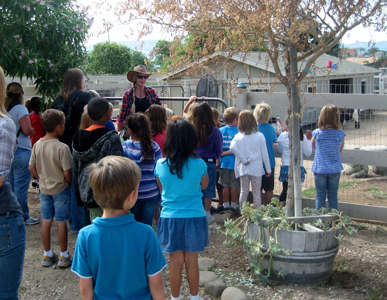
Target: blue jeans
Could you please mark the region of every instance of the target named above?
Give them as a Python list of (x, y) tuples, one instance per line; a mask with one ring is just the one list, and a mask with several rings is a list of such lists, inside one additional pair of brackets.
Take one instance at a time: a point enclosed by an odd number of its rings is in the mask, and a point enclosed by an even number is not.
[(31, 150), (17, 148), (14, 154), (14, 159), (11, 168), (11, 170), (7, 177), (12, 186), (12, 190), (17, 198), (19, 203), (21, 206), (24, 216), (24, 220), (27, 220), (30, 216), (29, 217), (28, 198), (28, 188), (30, 184), (31, 178), (31, 174), (28, 168), (31, 155)]
[(0, 215), (0, 291), (0, 299), (18, 299), (18, 291), (22, 278), (26, 240), (26, 233), (23, 215), (20, 212), (12, 211), (6, 214)]
[(157, 204), (160, 199), (160, 196), (157, 197), (149, 200), (137, 200), (136, 204), (130, 209), (131, 213), (134, 214), (134, 219), (138, 222), (139, 222), (152, 226), (153, 217), (154, 215)]
[(69, 220), (70, 214), (70, 202), (71, 198), (70, 193), (70, 188), (68, 187), (63, 191), (56, 195), (46, 195), (40, 192), (41, 214), (42, 219), (47, 220), (51, 220), (55, 217), (57, 222), (63, 222)]
[(334, 209), (338, 210), (338, 194), (339, 182), (341, 173), (327, 174), (314, 174), (315, 178), (316, 196), (316, 209), (320, 209), (322, 207), (326, 207), (325, 200), (328, 193), (328, 198), (329, 210)]
[(70, 208), (71, 212), (69, 221), (71, 230), (73, 232), (79, 232), (79, 230), (83, 228), (84, 224), (84, 207), (80, 206), (77, 205), (77, 202), (75, 196), (74, 186), (73, 183), (70, 187), (71, 200), (70, 201)]

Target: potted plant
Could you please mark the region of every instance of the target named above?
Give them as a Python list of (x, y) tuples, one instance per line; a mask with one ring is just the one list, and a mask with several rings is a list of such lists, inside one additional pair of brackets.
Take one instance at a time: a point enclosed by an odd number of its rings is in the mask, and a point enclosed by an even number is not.
[(260, 280), (266, 283), (268, 279), (289, 283), (308, 284), (312, 283), (319, 284), (326, 283), (332, 271), (334, 259), (339, 249), (339, 243), (343, 237), (343, 233), (355, 234), (356, 230), (351, 225), (351, 218), (341, 215), (336, 211), (328, 213), (326, 209), (320, 210), (305, 208), (302, 217), (285, 217), (285, 208), (278, 206), (279, 199), (273, 197), (271, 205), (262, 206), (258, 209), (251, 208), (248, 203), (243, 206), (240, 217), (234, 220), (227, 219), (224, 224), (224, 229), (218, 227), (218, 230), (226, 235), (226, 244), (230, 246), (242, 243), (248, 250), (251, 269)]

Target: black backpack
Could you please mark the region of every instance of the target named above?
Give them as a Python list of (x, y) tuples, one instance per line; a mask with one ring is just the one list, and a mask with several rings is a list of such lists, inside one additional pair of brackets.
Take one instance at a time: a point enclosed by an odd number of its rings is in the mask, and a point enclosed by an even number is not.
[(65, 131), (63, 135), (59, 139), (63, 142), (67, 144), (71, 148), (72, 138), (77, 130), (79, 125), (78, 123), (76, 114), (73, 109), (78, 100), (78, 96), (83, 92), (80, 90), (75, 90), (71, 95), (70, 99), (66, 103), (61, 95), (56, 98), (51, 107), (51, 108), (56, 109), (62, 111), (65, 115)]

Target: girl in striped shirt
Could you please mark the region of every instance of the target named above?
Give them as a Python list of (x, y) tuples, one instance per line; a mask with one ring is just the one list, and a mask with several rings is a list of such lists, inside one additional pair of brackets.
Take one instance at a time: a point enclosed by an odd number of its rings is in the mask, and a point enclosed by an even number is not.
[(130, 115), (127, 119), (127, 125), (132, 139), (122, 144), (124, 155), (125, 156), (137, 163), (141, 170), (142, 175), (139, 187), (138, 198), (136, 204), (132, 207), (131, 211), (134, 215), (136, 221), (152, 226), (152, 221), (156, 206), (160, 198), (160, 193), (154, 173), (155, 166), (158, 159), (162, 158), (162, 154), (159, 146), (156, 142), (152, 141), (152, 138), (149, 119), (144, 113), (136, 113)]
[(313, 131), (312, 146), (316, 151), (312, 168), (315, 177), (316, 195), (316, 208), (319, 209), (326, 206), (325, 200), (327, 195), (328, 197), (329, 210), (338, 209), (338, 189), (342, 166), (340, 154), (344, 146), (344, 137), (347, 135), (341, 129), (339, 109), (335, 105), (331, 104), (323, 107), (319, 117), (318, 128)]

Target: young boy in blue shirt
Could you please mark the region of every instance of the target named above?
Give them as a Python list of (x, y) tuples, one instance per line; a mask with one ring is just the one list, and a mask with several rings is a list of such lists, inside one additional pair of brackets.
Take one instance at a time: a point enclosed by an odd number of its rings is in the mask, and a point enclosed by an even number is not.
[[(266, 174), (262, 176), (261, 194), (262, 204), (270, 204), (273, 196), (274, 186), (275, 157), (273, 144), (277, 141), (277, 136), (274, 127), (270, 124), (268, 122), (271, 116), (271, 106), (263, 102), (256, 106), (254, 110), (254, 117), (256, 118), (258, 125), (258, 129), (264, 136), (266, 140), (266, 144), (269, 156), (271, 168), (272, 171), (270, 176), (266, 178)], [(263, 196), (262, 190), (265, 190), (265, 194)], [(264, 164), (264, 169), (266, 169), (265, 166)]]
[(79, 233), (73, 260), (72, 271), (79, 276), (82, 299), (143, 299), (156, 300), (165, 299), (165, 295), (162, 271), (166, 265), (166, 261), (152, 227), (135, 221), (133, 215), (127, 212), (133, 207), (137, 200), (139, 184), (141, 177), (141, 171), (136, 163), (127, 158), (118, 156), (108, 156), (91, 165), (89, 169), (89, 181), (94, 193), (95, 200), (103, 210), (103, 215), (94, 219), (93, 224), (85, 227)]
[[(235, 164), (235, 155), (231, 152), (230, 148), (230, 144), (235, 135), (238, 133), (238, 118), (240, 111), (234, 107), (229, 107), (224, 111), (223, 116), (226, 126), (219, 128), (223, 138), (223, 152), (220, 158), (220, 175), (219, 182), (223, 187), (223, 198), (222, 204), (219, 197), (218, 213), (219, 211), (220, 213), (229, 211), (233, 212), (237, 212), (237, 208), (236, 205), (238, 197), (238, 191), (240, 184), (239, 178), (235, 178), (234, 166)], [(230, 195), (231, 193), (231, 207), (229, 201)], [(224, 206), (222, 205), (224, 200)]]

